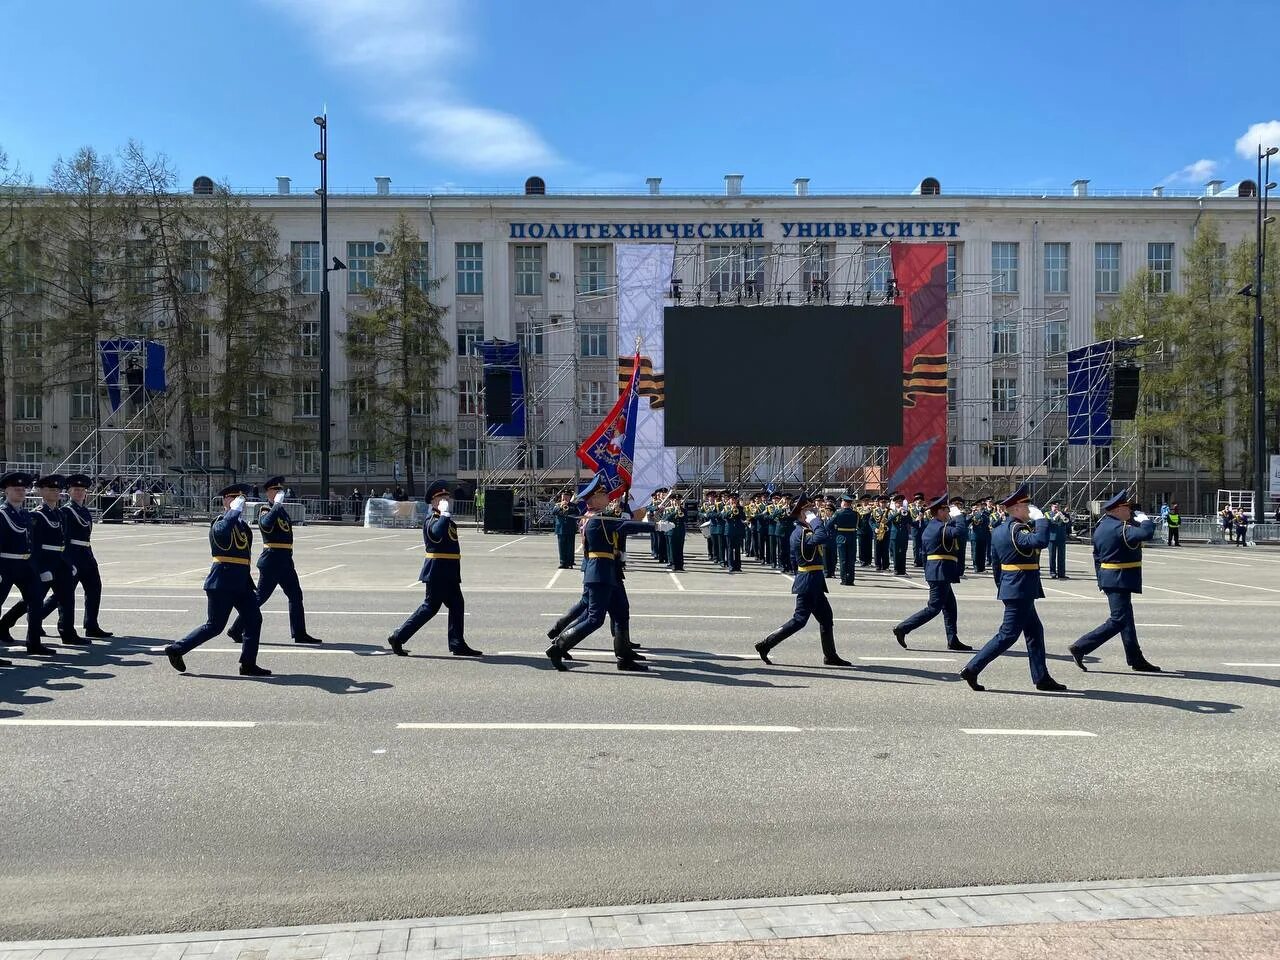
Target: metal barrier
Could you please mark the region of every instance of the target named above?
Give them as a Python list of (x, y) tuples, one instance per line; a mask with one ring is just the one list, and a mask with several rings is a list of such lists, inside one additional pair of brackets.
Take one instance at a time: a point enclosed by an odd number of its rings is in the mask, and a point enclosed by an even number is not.
[(423, 501), (417, 500), (398, 501), (393, 499), (371, 498), (365, 501), (363, 517), (363, 525), (367, 528), (413, 528), (420, 527), (427, 515), (429, 508)]

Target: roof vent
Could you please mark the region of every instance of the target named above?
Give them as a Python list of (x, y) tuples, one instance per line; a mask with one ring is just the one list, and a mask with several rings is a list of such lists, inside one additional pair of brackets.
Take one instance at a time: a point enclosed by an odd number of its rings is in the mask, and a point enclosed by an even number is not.
[(1217, 196), (1222, 192), (1222, 188), (1224, 181), (1219, 179), (1216, 179), (1206, 182), (1205, 192), (1206, 196)]
[(1078, 179), (1073, 182), (1072, 188), (1074, 197), (1084, 197), (1088, 196), (1088, 186), (1090, 181), (1087, 179)]
[(809, 178), (804, 177), (800, 177), (793, 180), (795, 196), (800, 197), (808, 196), (808, 192)]
[(1163, 197), (1164, 186), (1156, 186), (1152, 188), (1151, 193), (1152, 197), (1158, 198)]
[(287, 176), (277, 176), (277, 194), (282, 195), (287, 195), (290, 193), (291, 183), (291, 178)]
[(545, 181), (541, 177), (535, 176), (531, 176), (525, 182), (524, 191), (525, 195), (545, 195), (546, 191)]
[(1237, 186), (1237, 197), (1257, 197), (1257, 185), (1254, 181), (1245, 179), (1241, 181)]
[(389, 195), (391, 178), (386, 176), (375, 176), (376, 190), (377, 195)]
[(914, 192), (918, 195), (927, 196), (936, 196), (941, 194), (941, 188), (940, 183), (936, 178), (930, 177), (925, 177), (920, 183)]
[(659, 195), (662, 178), (658, 177), (650, 177), (646, 179), (649, 195)]
[(724, 176), (725, 184), (725, 195), (730, 196), (741, 196), (742, 188), (743, 175), (739, 174), (729, 174)]
[(212, 195), (214, 192), (214, 184), (211, 178), (204, 176), (199, 176), (193, 181), (192, 192), (196, 195)]

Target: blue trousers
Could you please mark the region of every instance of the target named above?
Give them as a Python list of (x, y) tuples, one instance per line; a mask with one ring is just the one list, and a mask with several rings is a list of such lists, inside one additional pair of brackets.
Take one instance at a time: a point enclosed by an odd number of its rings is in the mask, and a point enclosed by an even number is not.
[(1049, 542), (1049, 564), (1050, 574), (1060, 576), (1065, 575), (1066, 545), (1065, 537), (1062, 539)]
[(174, 645), (176, 652), (184, 654), (223, 632), (233, 608), (237, 613), (244, 629), (240, 660), (243, 665), (256, 663), (262, 619), (255, 591), (251, 587), (244, 590), (206, 590), (208, 611), (206, 621)]
[(909, 633), (942, 613), (948, 644), (958, 642), (957, 623), (957, 606), (951, 582), (944, 581), (929, 581), (929, 599), (926, 607), (918, 611), (902, 621), (896, 628), (904, 633)]
[(836, 552), (842, 585), (853, 585), (855, 581), (856, 549), (856, 542), (853, 536), (845, 534), (838, 534), (836, 540)]
[(12, 588), (17, 586), (22, 600), (6, 614), (0, 623), (6, 631), (16, 623), (21, 614), (13, 612), (21, 606), (27, 615), (27, 646), (39, 645), (41, 633), (41, 619), (40, 614), (43, 591), (34, 566), (28, 561), (0, 560), (0, 604), (7, 598)]
[(684, 554), (685, 532), (676, 528), (680, 531), (673, 530), (666, 538), (668, 554), (666, 559), (676, 573), (684, 570)]
[(997, 657), (1011, 648), (1021, 634), (1025, 635), (1031, 678), (1037, 684), (1048, 677), (1045, 655), (1043, 626), (1036, 610), (1034, 598), (1016, 600), (1004, 600), (1004, 617), (998, 632), (968, 663), (966, 669), (977, 675)]
[(990, 536), (982, 537), (978, 536), (972, 540), (972, 558), (974, 570), (979, 573), (984, 572), (988, 561), (990, 540)]
[[(75, 632), (74, 619), (74, 599), (75, 579), (71, 572), (71, 565), (60, 560), (41, 566), (32, 567), (34, 582), (30, 601), (27, 591), (22, 591), (23, 599), (6, 613), (0, 623), (5, 630), (9, 630), (28, 609), (36, 613), (35, 621), (37, 625), (35, 634), (38, 641), (40, 631), (39, 625), (46, 614), (45, 598), (49, 595), (48, 613), (56, 608), (58, 612), (57, 628), (60, 636), (69, 636)], [(29, 615), (29, 632), (31, 619)]]
[(913, 538), (913, 565), (917, 567), (923, 567), (925, 564), (925, 557), (922, 538), (923, 534), (923, 528), (917, 526), (914, 531)]
[(464, 600), (460, 584), (441, 586), (428, 583), (425, 589), (424, 602), (393, 632), (400, 642), (405, 643), (420, 629), (436, 615), (442, 605), (448, 609), (447, 632), (448, 649), (455, 650), (460, 648), (465, 644), (464, 635)]
[(1087, 655), (1118, 634), (1121, 636), (1127, 665), (1132, 666), (1145, 660), (1138, 641), (1132, 606), (1132, 594), (1126, 590), (1107, 590), (1106, 595), (1109, 607), (1109, 616), (1107, 620), (1072, 644), (1072, 650), (1082, 655)]
[[(99, 627), (98, 618), (102, 588), (101, 578), (96, 560), (91, 553), (78, 553), (72, 556), (72, 563), (77, 568), (72, 583), (72, 614), (74, 614), (74, 586), (77, 582), (84, 588), (85, 600), (84, 627), (88, 629)], [(46, 598), (42, 611), (42, 618), (47, 618), (58, 606), (58, 599), (56, 595)]]
[(570, 567), (574, 566), (575, 542), (576, 535), (573, 529), (556, 534), (558, 548), (559, 564), (563, 567)]
[[(290, 634), (293, 640), (307, 635), (302, 592), (292, 557), (288, 556), (279, 559), (271, 559), (258, 567), (259, 579), (256, 594), (260, 608), (279, 586), (287, 598), (290, 624)], [(229, 635), (237, 639), (242, 636), (241, 618), (237, 616), (228, 631)]]

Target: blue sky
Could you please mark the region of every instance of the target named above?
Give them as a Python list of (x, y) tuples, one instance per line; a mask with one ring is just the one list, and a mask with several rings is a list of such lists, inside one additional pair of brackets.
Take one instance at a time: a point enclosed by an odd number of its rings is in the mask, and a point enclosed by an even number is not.
[(110, 152), (131, 137), (172, 157), (185, 181), (204, 173), (240, 188), (273, 187), (276, 175), (291, 175), (298, 190), (317, 181), (315, 113), (327, 102), (330, 119), (330, 187), (371, 189), (374, 175), (390, 175), (394, 188), (514, 188), (535, 172), (553, 189), (640, 187), (652, 175), (672, 189), (722, 188), (724, 173), (743, 173), (746, 189), (789, 188), (793, 177), (810, 176), (813, 190), (909, 188), (929, 174), (948, 187), (1065, 187), (1081, 176), (1098, 188), (1195, 187), (1215, 175), (1230, 183), (1252, 173), (1250, 138), (1280, 142), (1280, 99), (1274, 60), (1275, 4), (1251, 3), (904, 3), (653, 0), (644, 3), (483, 0), (120, 0), (0, 1), (6, 38), (0, 68), (0, 146), (39, 182), (55, 159), (87, 143)]

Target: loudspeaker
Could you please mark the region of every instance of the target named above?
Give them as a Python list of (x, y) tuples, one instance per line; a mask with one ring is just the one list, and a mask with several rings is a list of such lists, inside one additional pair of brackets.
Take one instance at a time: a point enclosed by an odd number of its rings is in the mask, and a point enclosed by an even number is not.
[(1131, 421), (1135, 419), (1138, 405), (1139, 381), (1139, 368), (1135, 366), (1123, 366), (1114, 368), (1112, 381), (1113, 385), (1111, 419), (1115, 421)]
[(514, 504), (513, 490), (500, 488), (490, 488), (485, 490), (484, 497), (484, 507), (483, 526), (485, 531), (513, 532), (515, 528), (513, 508)]
[(491, 369), (484, 372), (486, 422), (487, 426), (511, 424), (513, 411), (512, 406), (511, 371), (502, 369)]

